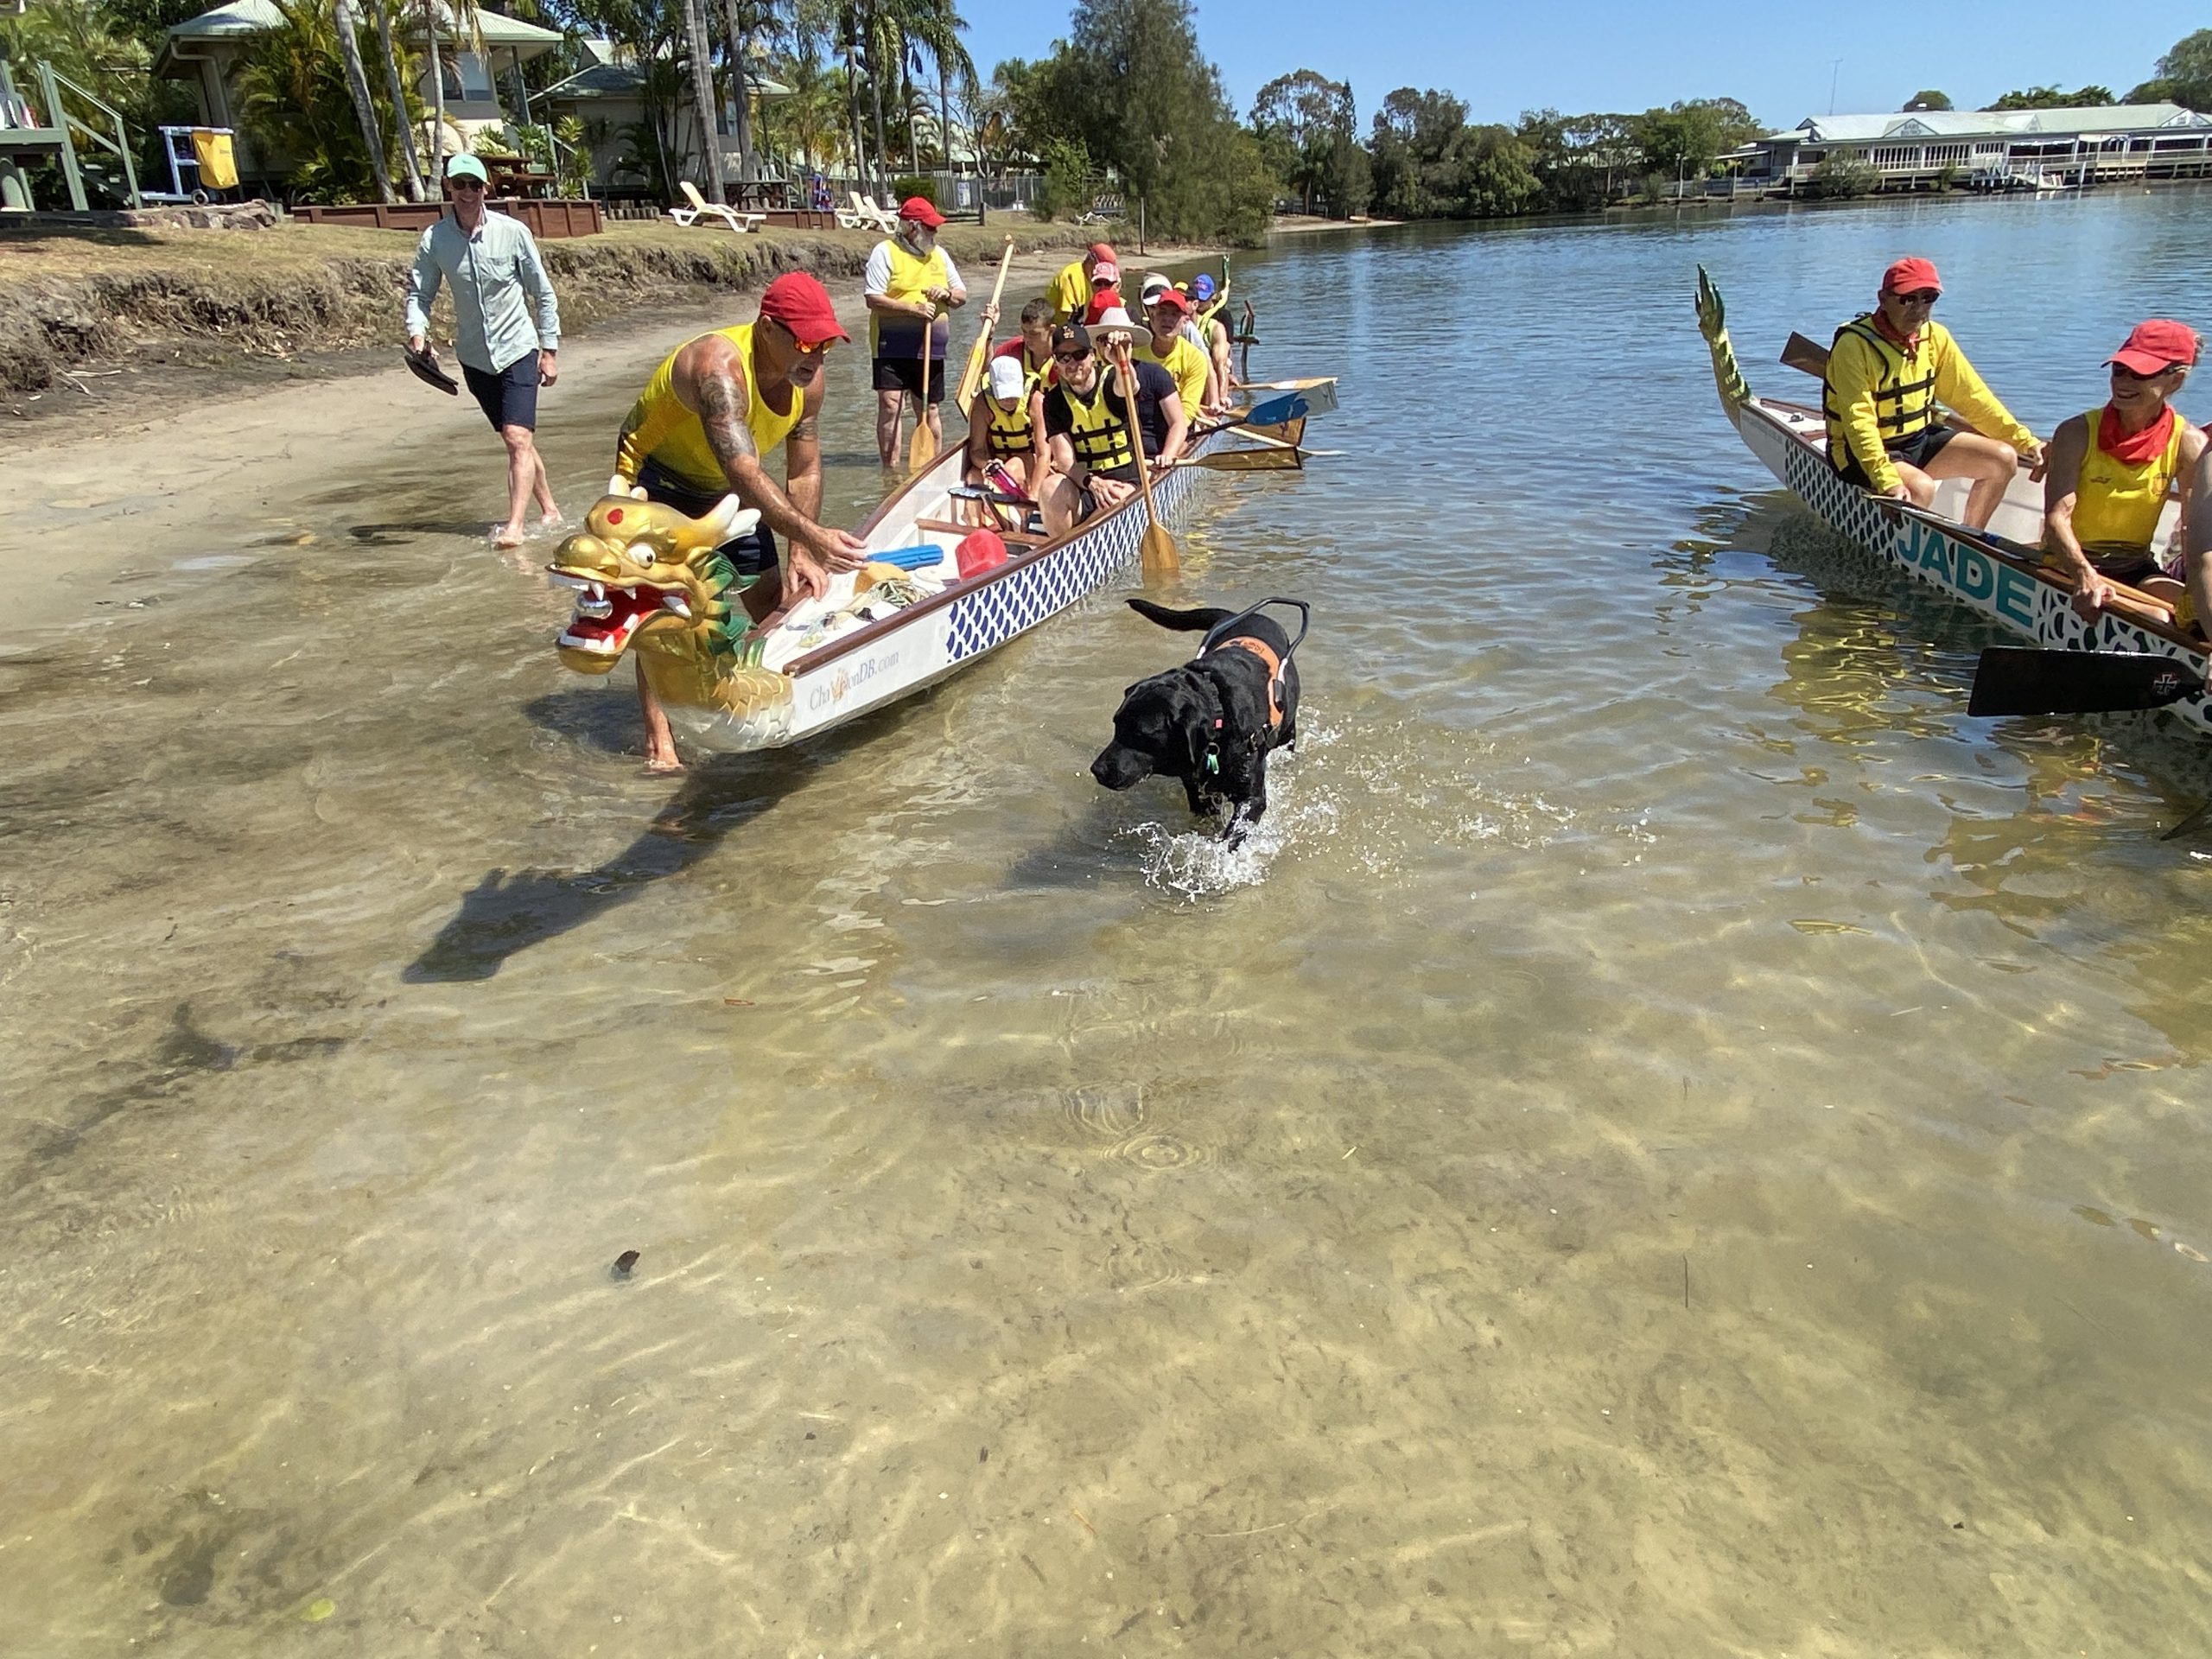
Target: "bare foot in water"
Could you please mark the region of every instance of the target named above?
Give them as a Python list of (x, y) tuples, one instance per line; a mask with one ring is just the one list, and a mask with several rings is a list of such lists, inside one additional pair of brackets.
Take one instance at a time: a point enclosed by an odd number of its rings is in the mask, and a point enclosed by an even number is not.
[(556, 509), (542, 514), (536, 528), (540, 534), (549, 534), (565, 530), (569, 523), (563, 513)]
[(667, 773), (680, 772), (684, 769), (682, 762), (671, 748), (666, 753), (649, 753), (646, 763), (648, 772), (653, 773)]
[(496, 527), (493, 540), (494, 547), (502, 550), (518, 548), (524, 544), (525, 538), (524, 529), (519, 523), (511, 522)]

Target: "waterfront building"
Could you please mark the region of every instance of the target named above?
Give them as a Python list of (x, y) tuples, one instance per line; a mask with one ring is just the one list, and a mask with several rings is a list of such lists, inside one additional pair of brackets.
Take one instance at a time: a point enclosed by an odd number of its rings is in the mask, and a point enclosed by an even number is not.
[(1949, 188), (2057, 189), (2110, 182), (2205, 176), (2212, 162), (2212, 118), (2169, 103), (2011, 111), (1925, 111), (1815, 116), (1745, 145), (1726, 158), (1730, 176), (1709, 181), (1711, 194), (1783, 195), (1821, 194), (1825, 181), (1840, 173), (1854, 174), (1860, 188), (1851, 194)]

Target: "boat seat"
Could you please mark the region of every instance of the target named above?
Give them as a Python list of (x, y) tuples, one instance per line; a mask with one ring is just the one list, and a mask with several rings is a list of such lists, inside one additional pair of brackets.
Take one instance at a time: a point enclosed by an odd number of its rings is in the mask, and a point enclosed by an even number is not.
[[(915, 520), (916, 528), (922, 531), (942, 534), (955, 534), (964, 537), (978, 530), (993, 527), (970, 524), (961, 524), (947, 520), (922, 518)], [(1050, 537), (1001, 529), (996, 531), (1005, 542), (1033, 548), (1043, 546), (1050, 541)]]

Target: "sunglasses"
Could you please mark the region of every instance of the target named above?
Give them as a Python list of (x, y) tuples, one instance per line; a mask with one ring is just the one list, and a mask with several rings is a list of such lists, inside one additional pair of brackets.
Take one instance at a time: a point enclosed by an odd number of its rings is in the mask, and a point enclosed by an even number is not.
[(1936, 303), (1940, 296), (1940, 290), (1925, 289), (1894, 296), (1901, 303), (1930, 307)]
[(836, 335), (810, 342), (802, 338), (791, 326), (779, 319), (772, 319), (791, 340), (796, 350), (804, 356), (817, 356), (825, 353), (836, 341)]
[(1077, 351), (1068, 353), (1053, 353), (1053, 359), (1056, 363), (1066, 365), (1078, 365), (1089, 359), (1092, 353), (1084, 351)]
[(2161, 369), (2146, 373), (2139, 372), (2120, 363), (2115, 362), (2110, 365), (2114, 376), (2137, 381), (2154, 380), (2176, 373), (2190, 365), (2179, 363), (2171, 364)]

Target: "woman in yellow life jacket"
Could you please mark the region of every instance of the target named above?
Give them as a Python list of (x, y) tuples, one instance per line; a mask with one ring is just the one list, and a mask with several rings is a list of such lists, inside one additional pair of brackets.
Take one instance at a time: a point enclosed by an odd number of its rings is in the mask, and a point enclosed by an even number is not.
[[(1885, 272), (1876, 309), (1843, 326), (1835, 337), (1823, 379), (1829, 461), (1841, 477), (1872, 493), (1929, 506), (1940, 479), (1965, 478), (1971, 486), (1961, 522), (1974, 529), (1986, 528), (2017, 472), (2016, 454), (2042, 466), (2043, 446), (1992, 393), (1949, 334), (1930, 315), (1942, 290), (1936, 267), (1925, 258), (1910, 257), (1894, 262)], [(1964, 431), (1942, 421), (1938, 405), (1955, 410), (1975, 429)]]
[(878, 395), (877, 434), (880, 460), (887, 467), (899, 466), (898, 439), (903, 402), (909, 394), (922, 401), (922, 354), (926, 349), (931, 363), (926, 408), (918, 409), (917, 420), (925, 420), (942, 445), (940, 407), (945, 391), (944, 369), (950, 330), (945, 314), (967, 302), (967, 293), (950, 257), (935, 242), (944, 218), (926, 198), (917, 195), (900, 204), (897, 234), (878, 244), (868, 258), (863, 300), (869, 312), (873, 361), (872, 384)]
[(1043, 429), (1044, 371), (1027, 371), (1020, 359), (1001, 355), (989, 359), (987, 383), (970, 409), (970, 423), (963, 473), (964, 482), (974, 487), (987, 484), (986, 471), (996, 461), (1013, 472), (1033, 501), (1041, 496), (1047, 471)]
[(2171, 486), (2180, 480), (2183, 524), (2190, 518), (2196, 464), (2206, 450), (2206, 434), (2179, 416), (2171, 404), (2200, 353), (2195, 332), (2180, 322), (2156, 318), (2139, 325), (2111, 359), (2111, 398), (2104, 407), (2069, 419), (2054, 432), (2045, 485), (2044, 548), (2048, 561), (2066, 569), (2075, 581), (2077, 609), (2091, 616), (2107, 601), (2114, 582), (2126, 583), (2175, 604), (2183, 599), (2183, 582), (2160, 560), (2154, 541)]

